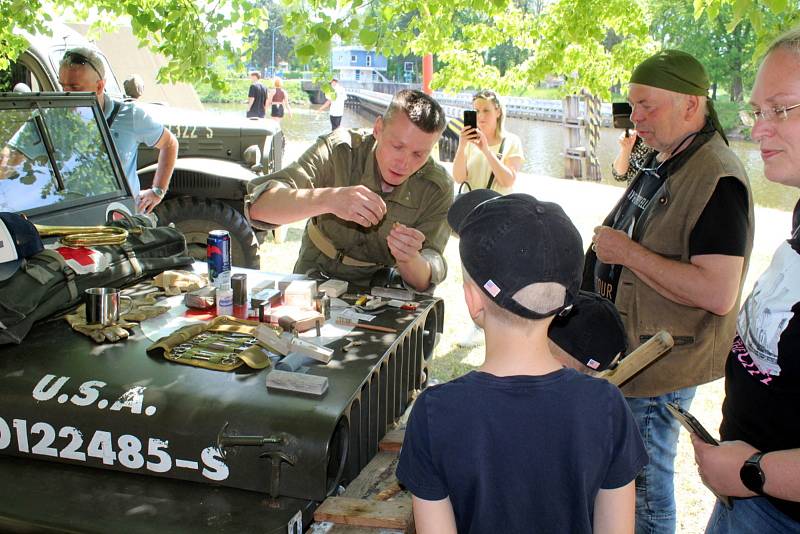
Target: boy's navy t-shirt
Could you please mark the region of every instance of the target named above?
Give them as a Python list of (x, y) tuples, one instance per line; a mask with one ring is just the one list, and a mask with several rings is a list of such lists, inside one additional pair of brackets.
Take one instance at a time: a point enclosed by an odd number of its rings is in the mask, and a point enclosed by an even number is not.
[(447, 383), (427, 388), (417, 399), (408, 422), (396, 476), (415, 497), (427, 500), (451, 499), (459, 533), (592, 532), (594, 502), (599, 490), (622, 487), (632, 481), (648, 460), (640, 434), (621, 392), (608, 382), (566, 368), (546, 375), (501, 377), (476, 371)]

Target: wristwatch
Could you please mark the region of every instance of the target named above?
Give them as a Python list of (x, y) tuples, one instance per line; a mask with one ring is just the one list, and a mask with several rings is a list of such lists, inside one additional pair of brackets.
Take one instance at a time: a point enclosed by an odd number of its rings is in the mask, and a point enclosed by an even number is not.
[(765, 482), (765, 476), (760, 464), (762, 457), (767, 453), (761, 452), (756, 452), (746, 460), (740, 469), (740, 478), (745, 487), (759, 495), (765, 495), (763, 489)]
[(163, 199), (166, 193), (167, 192), (163, 189), (157, 186), (152, 186), (151, 189), (155, 195), (162, 199)]

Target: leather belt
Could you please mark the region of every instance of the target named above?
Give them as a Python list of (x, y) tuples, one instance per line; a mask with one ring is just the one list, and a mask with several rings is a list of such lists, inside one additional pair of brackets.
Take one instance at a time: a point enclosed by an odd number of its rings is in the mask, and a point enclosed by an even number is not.
[(311, 241), (319, 251), (329, 258), (348, 266), (359, 267), (374, 267), (380, 265), (376, 263), (361, 261), (346, 255), (341, 251), (337, 249), (334, 245), (317, 226), (312, 218), (307, 225), (307, 229), (308, 235)]

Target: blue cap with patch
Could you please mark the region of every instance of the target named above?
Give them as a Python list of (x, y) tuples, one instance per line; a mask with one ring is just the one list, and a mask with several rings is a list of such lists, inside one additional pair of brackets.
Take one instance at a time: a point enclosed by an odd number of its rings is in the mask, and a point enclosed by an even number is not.
[(0, 281), (4, 281), (13, 276), (25, 259), (40, 253), (44, 248), (41, 238), (35, 226), (21, 214), (6, 212), (0, 212)]

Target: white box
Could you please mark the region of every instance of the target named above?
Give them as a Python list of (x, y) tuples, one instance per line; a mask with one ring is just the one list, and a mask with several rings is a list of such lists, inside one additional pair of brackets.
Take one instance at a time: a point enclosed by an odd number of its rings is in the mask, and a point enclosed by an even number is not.
[(333, 298), (338, 297), (343, 294), (347, 292), (348, 286), (348, 282), (346, 281), (334, 279), (329, 279), (320, 285), (318, 289), (321, 292), (325, 293), (329, 298)]
[(295, 280), (288, 285), (284, 293), (284, 305), (307, 309), (315, 307), (313, 299), (317, 292), (317, 283), (313, 280)]

